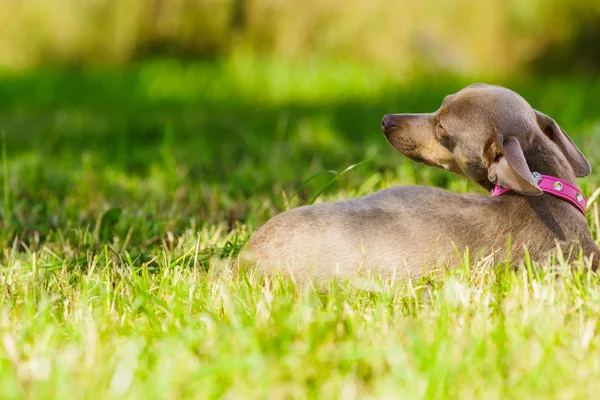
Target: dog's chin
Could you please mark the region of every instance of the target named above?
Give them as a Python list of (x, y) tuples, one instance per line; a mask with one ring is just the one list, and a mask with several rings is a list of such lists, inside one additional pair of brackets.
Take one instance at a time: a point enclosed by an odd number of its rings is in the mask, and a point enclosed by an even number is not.
[(402, 136), (401, 128), (397, 127), (389, 127), (391, 128), (382, 129), (389, 143), (399, 152), (406, 157), (418, 163), (437, 168), (449, 170), (449, 169), (423, 157), (418, 151), (418, 147), (416, 143), (409, 138)]
[(417, 153), (417, 146), (415, 142), (411, 140), (407, 140), (402, 134), (398, 128), (391, 128), (385, 131), (388, 142), (398, 151), (402, 154), (410, 158), (421, 157)]
[(409, 154), (402, 152), (404, 155), (412, 160), (425, 165), (438, 168), (442, 168), (443, 169), (441, 166), (437, 165), (430, 161), (418, 155), (414, 154)]

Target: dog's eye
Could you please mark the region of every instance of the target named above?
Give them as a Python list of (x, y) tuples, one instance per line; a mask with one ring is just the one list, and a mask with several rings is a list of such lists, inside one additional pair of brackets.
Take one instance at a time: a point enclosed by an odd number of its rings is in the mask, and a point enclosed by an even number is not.
[(448, 134), (445, 128), (441, 125), (440, 121), (438, 121), (436, 127), (436, 134), (438, 137), (442, 137)]

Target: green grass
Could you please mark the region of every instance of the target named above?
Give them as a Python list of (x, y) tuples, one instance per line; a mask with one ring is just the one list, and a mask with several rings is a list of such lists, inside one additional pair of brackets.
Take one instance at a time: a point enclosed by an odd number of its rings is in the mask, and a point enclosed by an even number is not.
[[(444, 276), (394, 284), (373, 279), (366, 291), (333, 282), (325, 294), (280, 278), (264, 282), (252, 277), (232, 278), (226, 264), (255, 229), (276, 213), (302, 204), (363, 195), (389, 186), (419, 183), (460, 191), (479, 191), (475, 185), (447, 173), (415, 164), (396, 153), (380, 134), (379, 120), (387, 112), (422, 112), (436, 109), (444, 96), (471, 81), (452, 77), (399, 77), (342, 64), (287, 65), (271, 61), (243, 60), (202, 62), (150, 61), (120, 69), (50, 69), (0, 77), (0, 128), (2, 132), (2, 225), (0, 231), (0, 398), (266, 398), (346, 398), (376, 396), (400, 398), (587, 398), (600, 390), (599, 277), (586, 271), (571, 272), (561, 258), (515, 270), (466, 257), (463, 268)], [(501, 83), (519, 90), (535, 107), (554, 117), (582, 148), (595, 171), (580, 183), (588, 197), (598, 188), (600, 114), (595, 99), (600, 89), (600, 77), (562, 77), (539, 81), (525, 79)], [(595, 203), (587, 217), (595, 238), (600, 239), (598, 211)]]

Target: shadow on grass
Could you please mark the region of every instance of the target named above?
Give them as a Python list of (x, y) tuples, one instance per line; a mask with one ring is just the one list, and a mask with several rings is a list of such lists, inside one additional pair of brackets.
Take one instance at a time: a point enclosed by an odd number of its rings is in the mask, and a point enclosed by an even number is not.
[[(314, 87), (268, 92), (268, 75), (263, 86), (259, 78), (250, 86), (242, 84), (219, 63), (206, 62), (165, 68), (146, 68), (145, 64), (113, 70), (44, 70), (22, 75), (0, 77), (0, 129), (5, 130), (7, 154), (9, 210), (4, 209), (4, 224), (14, 224), (13, 232), (50, 232), (70, 226), (92, 226), (103, 211), (111, 207), (121, 207), (131, 219), (121, 227), (123, 232), (133, 220), (156, 221), (156, 233), (142, 235), (140, 240), (172, 230), (179, 231), (190, 226), (190, 218), (200, 225), (207, 222), (229, 221), (230, 227), (254, 212), (256, 224), (285, 207), (283, 192), (291, 194), (310, 176), (327, 169), (341, 170), (373, 155), (374, 160), (336, 182), (329, 191), (358, 187), (373, 174), (397, 171), (400, 164), (419, 176), (418, 182), (446, 187), (452, 176), (442, 171), (421, 175), (422, 169), (396, 153), (381, 134), (379, 125), (382, 115), (392, 112), (428, 112), (436, 109), (444, 96), (468, 84), (467, 80), (448, 77), (431, 78), (397, 84), (379, 78), (371, 85), (364, 75), (350, 74), (347, 82), (339, 79), (332, 83), (317, 79)], [(544, 82), (522, 81), (512, 85), (535, 106), (557, 119), (595, 161), (595, 154), (590, 154), (600, 141), (600, 132), (592, 127), (600, 115), (593, 102), (600, 87), (600, 79), (562, 78)], [(319, 191), (328, 178), (313, 183), (300, 191), (298, 203), (304, 203)], [(399, 176), (395, 180), (401, 183), (412, 183), (416, 179)], [(294, 84), (292, 78), (279, 85)]]

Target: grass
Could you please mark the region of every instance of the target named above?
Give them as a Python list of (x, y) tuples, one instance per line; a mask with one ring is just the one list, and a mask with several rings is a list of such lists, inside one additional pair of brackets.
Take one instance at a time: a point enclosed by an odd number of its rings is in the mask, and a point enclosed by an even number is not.
[[(451, 77), (400, 78), (352, 66), (326, 63), (298, 66), (252, 60), (189, 62), (156, 60), (117, 69), (50, 69), (0, 77), (0, 128), (2, 135), (2, 228), (0, 232), (0, 397), (5, 398), (265, 398), (343, 397), (448, 398), (588, 398), (597, 393), (600, 353), (598, 326), (600, 279), (590, 271), (572, 271), (560, 258), (516, 270), (467, 257), (461, 270), (412, 282), (367, 282), (374, 290), (361, 290), (332, 282), (325, 294), (280, 278), (260, 282), (251, 276), (234, 279), (225, 264), (259, 225), (282, 210), (311, 202), (358, 196), (394, 185), (427, 184), (458, 191), (478, 191), (478, 187), (450, 174), (414, 164), (397, 154), (379, 133), (379, 119), (387, 112), (420, 112), (436, 109), (444, 95), (465, 85), (469, 81)], [(561, 77), (540, 82), (525, 79), (502, 83), (519, 90), (535, 107), (554, 117), (582, 148), (596, 169), (581, 184), (588, 197), (598, 188), (600, 114), (595, 105), (600, 79), (592, 77)], [(587, 217), (595, 238), (599, 239), (597, 203)]]

